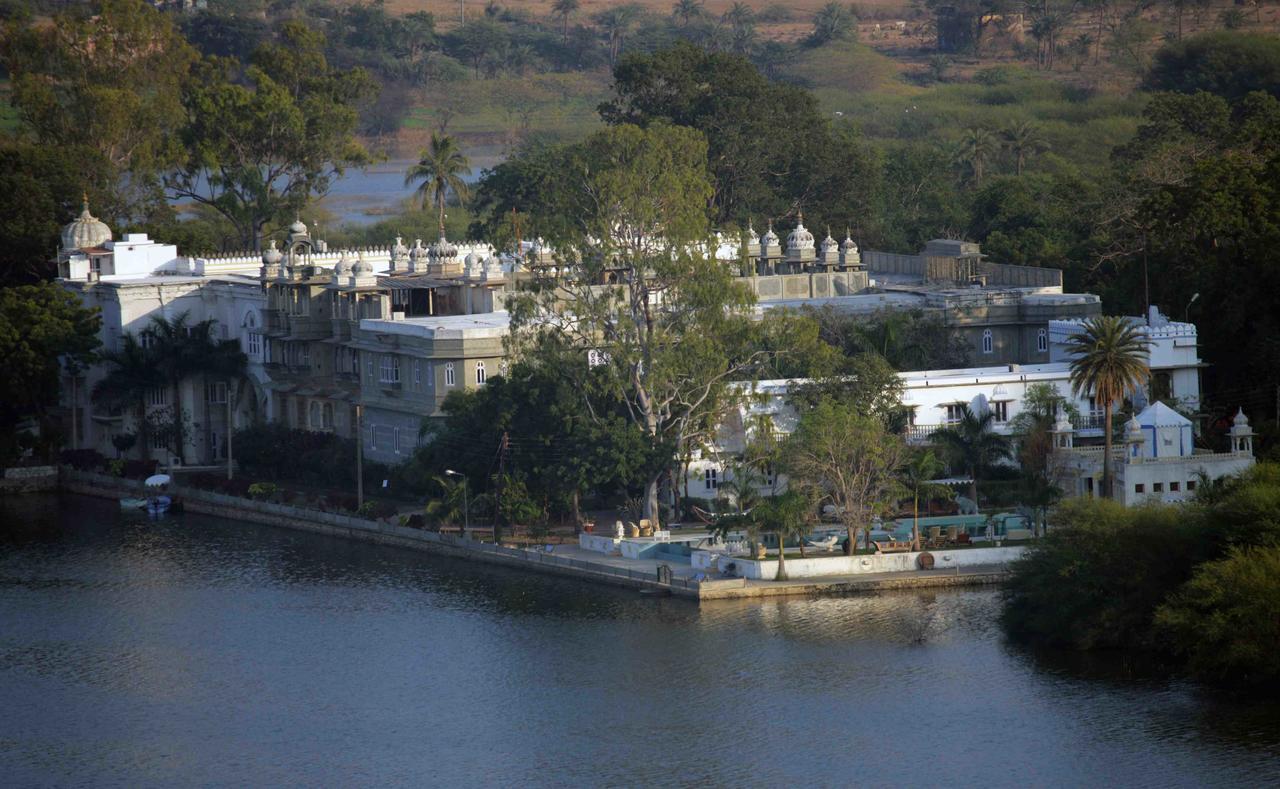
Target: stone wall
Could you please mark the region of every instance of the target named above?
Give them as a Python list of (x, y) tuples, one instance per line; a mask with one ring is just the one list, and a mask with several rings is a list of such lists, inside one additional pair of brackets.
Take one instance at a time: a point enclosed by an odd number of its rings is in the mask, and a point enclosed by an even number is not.
[(58, 485), (58, 469), (53, 466), (33, 466), (31, 467), (16, 467), (4, 469), (3, 478), (0, 478), (0, 495), (31, 493), (36, 492), (47, 492), (56, 490)]

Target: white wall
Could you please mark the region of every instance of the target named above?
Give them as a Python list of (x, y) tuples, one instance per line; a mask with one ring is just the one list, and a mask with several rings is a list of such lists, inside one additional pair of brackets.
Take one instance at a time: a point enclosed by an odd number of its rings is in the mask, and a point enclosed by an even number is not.
[[(789, 580), (918, 570), (919, 551), (859, 556), (833, 556), (787, 559), (785, 563)], [(1021, 545), (992, 548), (976, 548), (948, 551), (930, 551), (935, 560), (935, 569), (1007, 564), (1022, 556), (1027, 549)], [(735, 575), (754, 580), (775, 580), (778, 563), (777, 559), (760, 561), (720, 555), (719, 565), (722, 571), (729, 562), (735, 563)], [(709, 559), (697, 557), (711, 552), (695, 551), (692, 566), (705, 566)]]

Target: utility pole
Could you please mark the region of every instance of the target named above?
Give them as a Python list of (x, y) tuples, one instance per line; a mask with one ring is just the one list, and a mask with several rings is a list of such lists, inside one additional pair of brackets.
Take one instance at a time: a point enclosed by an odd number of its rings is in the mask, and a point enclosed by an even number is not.
[(234, 410), (233, 401), (234, 395), (232, 382), (228, 380), (227, 389), (227, 418), (226, 441), (227, 467), (227, 480), (233, 479), (233, 439), (234, 427), (233, 416)]
[(362, 417), (362, 406), (358, 404), (355, 407), (355, 427), (356, 461), (357, 503), (358, 508), (363, 506), (364, 501), (363, 478), (363, 440)]
[(504, 484), (506, 456), (509, 444), (509, 435), (505, 430), (500, 440), (498, 455), (498, 474), (495, 489), (494, 538), (495, 544), (500, 544), (501, 538), (502, 511), (501, 506)]

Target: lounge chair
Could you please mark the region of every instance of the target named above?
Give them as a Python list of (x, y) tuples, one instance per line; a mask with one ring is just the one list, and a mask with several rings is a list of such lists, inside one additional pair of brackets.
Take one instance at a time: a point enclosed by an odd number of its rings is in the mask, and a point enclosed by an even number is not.
[(822, 540), (818, 541), (810, 540), (805, 540), (809, 546), (818, 550), (829, 552), (834, 550), (841, 536), (833, 534)]

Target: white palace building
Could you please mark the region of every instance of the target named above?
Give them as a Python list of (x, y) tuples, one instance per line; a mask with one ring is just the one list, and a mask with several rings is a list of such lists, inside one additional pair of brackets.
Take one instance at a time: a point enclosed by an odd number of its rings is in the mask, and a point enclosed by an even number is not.
[[(386, 463), (404, 462), (415, 450), (422, 420), (439, 417), (441, 402), (455, 389), (475, 389), (505, 367), (505, 293), (531, 268), (556, 266), (541, 242), (524, 242), (521, 257), (499, 253), (489, 244), (395, 243), (383, 248), (331, 250), (299, 220), (261, 253), (192, 257), (139, 233), (117, 238), (87, 207), (63, 232), (57, 259), (60, 282), (102, 313), (102, 347), (116, 350), (126, 332), (138, 335), (157, 316), (215, 321), (215, 336), (238, 342), (249, 360), (240, 382), (191, 377), (180, 387), (178, 404), (188, 421), (181, 462), (206, 465), (225, 459), (227, 432), (274, 420), (296, 428), (360, 438), (367, 458)], [(1060, 271), (987, 263), (974, 243), (933, 241), (917, 256), (859, 251), (852, 239), (818, 241), (799, 223), (783, 244), (771, 227), (765, 236), (723, 240), (715, 255), (736, 267), (763, 309), (824, 305), (850, 314), (871, 314), (884, 309), (926, 310), (942, 316), (944, 328), (966, 341), (983, 366), (903, 373), (903, 405), (910, 409), (909, 441), (922, 442), (935, 428), (958, 420), (961, 403), (993, 411), (997, 430), (1007, 431), (1031, 385), (1048, 383), (1073, 400), (1074, 421), (1059, 423), (1066, 490), (1083, 494), (1095, 489), (1100, 470), (1101, 415), (1091, 399), (1072, 396), (1064, 341), (1102, 308), (1096, 295), (1063, 293)], [(1143, 391), (1134, 393), (1140, 442), (1125, 445), (1126, 502), (1150, 496), (1174, 501), (1188, 493), (1198, 472), (1217, 478), (1252, 464), (1251, 434), (1239, 415), (1230, 453), (1211, 454), (1190, 445), (1190, 423), (1177, 412), (1196, 413), (1201, 402), (1195, 325), (1168, 321), (1155, 310), (1140, 322), (1150, 341), (1154, 405)], [(727, 470), (723, 460), (740, 450), (754, 417), (767, 416), (785, 433), (795, 420), (785, 398), (791, 381), (764, 381), (725, 424), (719, 441), (689, 467), (689, 492), (698, 497), (713, 497)], [(114, 456), (113, 436), (137, 432), (137, 414), (96, 405), (89, 394), (107, 370), (100, 365), (68, 376), (63, 389), (72, 445)], [(158, 433), (150, 446), (134, 450), (165, 464), (178, 460)], [(147, 399), (147, 411), (173, 408), (168, 387), (157, 388)]]

